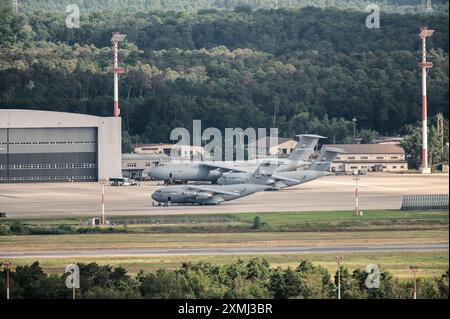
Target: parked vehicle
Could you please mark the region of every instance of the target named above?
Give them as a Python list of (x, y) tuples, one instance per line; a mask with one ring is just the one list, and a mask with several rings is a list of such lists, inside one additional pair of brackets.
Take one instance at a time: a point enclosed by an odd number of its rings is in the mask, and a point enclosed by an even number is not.
[(136, 186), (138, 185), (136, 181), (125, 178), (119, 177), (121, 178), (111, 178), (109, 179), (111, 187), (112, 186)]

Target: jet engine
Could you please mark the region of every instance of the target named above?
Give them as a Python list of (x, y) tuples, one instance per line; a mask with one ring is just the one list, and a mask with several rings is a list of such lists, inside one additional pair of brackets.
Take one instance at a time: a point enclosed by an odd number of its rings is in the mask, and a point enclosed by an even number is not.
[(210, 199), (213, 195), (209, 193), (205, 192), (200, 192), (186, 191), (182, 193), (184, 198), (194, 198), (198, 200), (205, 200)]
[(206, 200), (210, 199), (213, 195), (209, 193), (203, 192), (199, 192), (201, 193), (197, 193), (196, 198), (198, 200)]
[(215, 170), (210, 170), (209, 173), (209, 177), (213, 178), (211, 179), (216, 179), (221, 177), (222, 175), (222, 171), (221, 173), (220, 169), (213, 169)]
[(248, 181), (248, 177), (246, 173), (224, 173), (221, 178), (218, 179), (218, 184), (222, 185), (239, 184), (245, 183)]
[(183, 193), (182, 191), (182, 196), (186, 198), (195, 198), (197, 194), (197, 192), (188, 191), (184, 191)]

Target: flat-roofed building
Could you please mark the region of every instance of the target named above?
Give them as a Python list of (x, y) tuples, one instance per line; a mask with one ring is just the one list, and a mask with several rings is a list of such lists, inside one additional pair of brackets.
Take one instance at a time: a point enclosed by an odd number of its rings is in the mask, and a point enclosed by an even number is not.
[(345, 153), (339, 154), (339, 155), (331, 166), (331, 171), (340, 172), (348, 172), (356, 170), (379, 171), (398, 172), (408, 170), (408, 167), (404, 149), (399, 144), (330, 144), (323, 147), (333, 147), (342, 149)]
[(203, 154), (205, 149), (201, 146), (181, 145), (177, 144), (163, 143), (156, 143), (152, 144), (139, 144), (135, 145), (134, 149), (134, 153), (139, 154), (164, 154), (170, 157), (173, 148), (175, 157), (179, 157), (189, 159), (196, 155)]
[(135, 179), (144, 179), (148, 177), (148, 173), (152, 167), (155, 167), (160, 161), (169, 161), (169, 156), (165, 154), (147, 154), (143, 153), (139, 154), (133, 153), (126, 153), (122, 155), (122, 176), (125, 177)]
[(266, 137), (259, 139), (255, 142), (249, 143), (247, 147), (249, 154), (254, 154), (258, 157), (274, 156), (281, 157), (288, 157), (289, 155), (294, 149), (297, 143), (295, 139), (290, 138), (286, 138), (276, 137), (270, 136), (272, 137)]

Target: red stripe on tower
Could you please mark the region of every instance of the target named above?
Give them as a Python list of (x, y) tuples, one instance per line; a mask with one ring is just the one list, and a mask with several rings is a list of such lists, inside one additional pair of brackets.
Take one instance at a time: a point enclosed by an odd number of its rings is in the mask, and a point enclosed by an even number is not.
[(422, 71), (422, 150), (421, 173), (428, 173), (431, 171), (428, 167), (427, 148), (428, 150), (427, 123), (427, 86), (426, 82), (427, 78), (427, 70), (432, 68), (432, 63), (426, 61), (426, 39), (431, 36), (434, 32), (434, 30), (430, 30), (425, 27), (421, 28), (419, 36), (422, 42), (422, 61), (418, 64)]
[(118, 84), (119, 76), (120, 74), (124, 73), (124, 70), (118, 66), (118, 43), (124, 40), (126, 36), (127, 35), (120, 34), (120, 32), (113, 32), (111, 42), (112, 40), (113, 45), (114, 57), (114, 68), (113, 66), (114, 74), (114, 117), (119, 117), (120, 115), (119, 100), (118, 102), (119, 92)]

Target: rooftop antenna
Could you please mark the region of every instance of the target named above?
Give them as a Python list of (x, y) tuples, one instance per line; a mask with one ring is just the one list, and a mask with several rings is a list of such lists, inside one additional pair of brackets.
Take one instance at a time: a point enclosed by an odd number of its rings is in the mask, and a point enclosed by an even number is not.
[(118, 94), (119, 96), (118, 87), (118, 83), (119, 75), (124, 73), (124, 69), (118, 66), (118, 43), (124, 40), (126, 36), (126, 35), (122, 34), (119, 32), (113, 32), (112, 35), (111, 42), (113, 43), (114, 51), (114, 117), (118, 117), (120, 116), (120, 112), (118, 100)]

